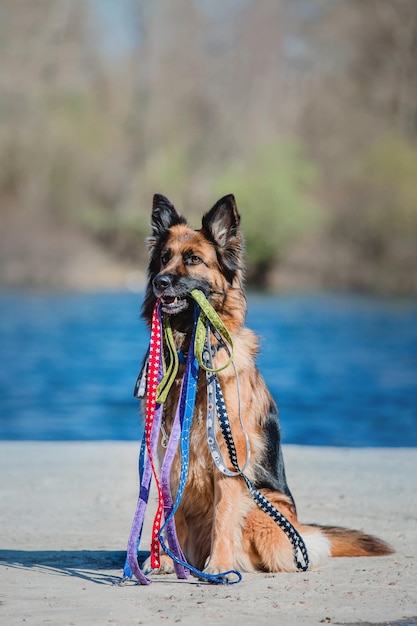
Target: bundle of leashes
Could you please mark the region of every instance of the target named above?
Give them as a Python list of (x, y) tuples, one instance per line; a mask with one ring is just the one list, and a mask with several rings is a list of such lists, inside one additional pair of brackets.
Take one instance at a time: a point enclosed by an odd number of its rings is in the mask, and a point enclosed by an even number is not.
[[(187, 479), (189, 460), (189, 437), (194, 410), (199, 368), (206, 371), (207, 397), (207, 441), (215, 466), (225, 475), (231, 477), (241, 477), (245, 482), (256, 504), (272, 518), (286, 534), (293, 546), (294, 558), (297, 569), (304, 571), (308, 569), (309, 561), (306, 547), (302, 538), (293, 526), (253, 485), (244, 472), (249, 462), (250, 446), (239, 411), (240, 424), (246, 443), (246, 461), (241, 469), (239, 464), (225, 404), (217, 373), (230, 365), (234, 367), (232, 338), (221, 319), (200, 290), (192, 290), (191, 295), (195, 301), (193, 333), (186, 361), (179, 399), (159, 478), (154, 464), (161, 426), (163, 405), (178, 372), (179, 360), (171, 328), (169, 315), (161, 316), (161, 304), (157, 301), (153, 312), (148, 360), (135, 386), (135, 396), (142, 396), (146, 390), (146, 413), (145, 428), (140, 450), (139, 461), (140, 488), (136, 510), (128, 542), (123, 580), (131, 579), (134, 575), (140, 584), (149, 584), (150, 580), (139, 567), (138, 554), (152, 477), (154, 477), (158, 494), (158, 505), (153, 524), (150, 559), (152, 570), (160, 567), (160, 546), (173, 561), (177, 578), (187, 578), (191, 572), (208, 582), (234, 584), (243, 578), (238, 570), (231, 570), (217, 574), (210, 574), (201, 571), (188, 564), (177, 539), (174, 517), (180, 503)], [(170, 492), (170, 478), (172, 462), (180, 445), (181, 465), (179, 484), (174, 503)], [(220, 368), (213, 368), (213, 348), (210, 340), (211, 332), (221, 348), (225, 349), (228, 358)], [(223, 458), (215, 434), (215, 423), (216, 415), (225, 441), (233, 470), (229, 470)], [(168, 355), (168, 364), (164, 363), (164, 348)], [(235, 367), (236, 380), (238, 386), (238, 375)]]

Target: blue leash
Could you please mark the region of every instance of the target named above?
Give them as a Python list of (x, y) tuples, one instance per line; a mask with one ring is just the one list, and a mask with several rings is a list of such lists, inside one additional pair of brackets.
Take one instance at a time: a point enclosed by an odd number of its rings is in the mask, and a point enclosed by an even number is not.
[[(176, 563), (191, 571), (197, 576), (206, 580), (211, 583), (220, 584), (235, 584), (241, 581), (242, 577), (241, 573), (236, 570), (229, 570), (225, 572), (217, 574), (208, 574), (194, 567), (184, 560), (180, 558), (169, 549), (164, 540), (163, 536), (163, 532), (165, 528), (174, 517), (182, 498), (188, 474), (189, 464), (189, 442), (191, 426), (194, 411), (196, 394), (198, 379), (199, 366), (193, 350), (190, 350), (187, 356), (186, 367), (184, 393), (181, 399), (181, 439), (180, 443), (181, 457), (181, 468), (179, 485), (174, 505), (165, 522), (161, 529), (159, 536), (160, 544), (167, 555)], [(226, 577), (230, 574), (235, 574), (238, 580), (230, 581)], [(196, 304), (196, 310), (198, 309), (196, 316), (198, 319), (199, 308)], [(192, 346), (194, 342), (194, 333), (190, 344)]]
[[(189, 466), (189, 445), (191, 425), (194, 412), (199, 370), (199, 365), (193, 350), (195, 335), (196, 323), (200, 313), (199, 305), (195, 304), (194, 312), (195, 324), (189, 352), (187, 356), (185, 372), (180, 400), (180, 415), (181, 433), (180, 440), (181, 462), (180, 478), (176, 498), (173, 506), (160, 530), (158, 537), (162, 548), (169, 557), (180, 567), (192, 572), (198, 577), (214, 584), (235, 584), (241, 581), (242, 577), (241, 573), (235, 569), (216, 574), (209, 574), (199, 570), (175, 553), (167, 546), (163, 536), (164, 531), (170, 523), (174, 523), (174, 516), (180, 504), (184, 492)], [(146, 450), (145, 437), (143, 437), (139, 457), (139, 476), (141, 484), (145, 465)], [(132, 578), (133, 575), (127, 559), (124, 569), (124, 578)], [(147, 502), (149, 494), (150, 479), (149, 484), (145, 492), (140, 494)], [(226, 579), (229, 574), (234, 574), (237, 579), (233, 580)], [(137, 544), (138, 551), (142, 532), (141, 528)], [(140, 584), (148, 584), (140, 580)], [(144, 490), (143, 485), (140, 490)]]
[[(191, 571), (197, 576), (206, 580), (211, 583), (220, 584), (235, 584), (242, 579), (241, 573), (236, 570), (229, 570), (225, 572), (217, 574), (208, 574), (192, 566), (185, 560), (183, 560), (171, 551), (164, 540), (163, 533), (164, 529), (174, 517), (182, 498), (184, 491), (188, 474), (189, 464), (189, 443), (192, 419), (193, 418), (198, 379), (199, 366), (193, 350), (190, 349), (187, 356), (185, 373), (184, 378), (183, 396), (180, 400), (181, 430), (180, 448), (181, 452), (181, 467), (179, 484), (174, 505), (159, 533), (159, 540), (163, 550), (174, 562)], [(199, 316), (200, 310), (197, 304), (195, 304), (195, 323)], [(229, 581), (226, 577), (230, 574), (235, 574), (238, 579), (234, 581)], [(194, 329), (191, 341), (190, 346), (194, 345), (196, 323)]]

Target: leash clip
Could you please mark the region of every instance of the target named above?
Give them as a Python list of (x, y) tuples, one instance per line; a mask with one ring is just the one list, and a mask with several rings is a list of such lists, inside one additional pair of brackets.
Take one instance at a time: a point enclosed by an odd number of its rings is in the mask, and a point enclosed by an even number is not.
[(147, 382), (147, 375), (148, 371), (149, 357), (147, 357), (137, 378), (134, 390), (134, 397), (140, 399), (144, 398), (146, 394)]
[(160, 442), (162, 447), (165, 449), (167, 448), (169, 440), (169, 437), (167, 433), (164, 425), (162, 421), (160, 427), (160, 428), (162, 435), (161, 440)]

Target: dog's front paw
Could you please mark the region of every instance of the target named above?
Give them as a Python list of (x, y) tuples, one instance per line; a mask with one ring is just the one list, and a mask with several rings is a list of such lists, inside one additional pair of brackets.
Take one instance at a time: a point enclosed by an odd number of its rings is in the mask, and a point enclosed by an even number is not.
[(233, 568), (233, 566), (229, 566), (221, 563), (212, 562), (208, 562), (204, 568), (203, 573), (213, 576), (221, 577), (224, 582), (235, 582), (238, 576), (237, 572)]
[(152, 569), (151, 564), (151, 560), (149, 556), (143, 564), (142, 568), (144, 573), (147, 574), (151, 573), (154, 574), (170, 574), (174, 572), (174, 567), (172, 559), (165, 555), (160, 555), (160, 567), (157, 569)]

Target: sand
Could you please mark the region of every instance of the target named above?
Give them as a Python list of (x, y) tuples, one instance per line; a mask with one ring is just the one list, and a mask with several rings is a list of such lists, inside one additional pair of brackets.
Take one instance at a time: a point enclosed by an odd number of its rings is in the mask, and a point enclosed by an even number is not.
[[(231, 586), (213, 586), (194, 579), (179, 581), (173, 576), (154, 576), (151, 585), (144, 587), (133, 584), (118, 586), (124, 561), (126, 543), (137, 499), (137, 464), (138, 444), (134, 442), (63, 443), (1, 442), (0, 447), (0, 623), (9, 626), (20, 624), (88, 625), (178, 624), (279, 625), (358, 624), (417, 624), (417, 449), (345, 449), (284, 446), (288, 478), (302, 521), (344, 525), (373, 532), (392, 544), (397, 552), (389, 557), (332, 559), (322, 568), (305, 573), (283, 574), (244, 574), (242, 582)], [(149, 523), (140, 549), (147, 550), (149, 545)]]

